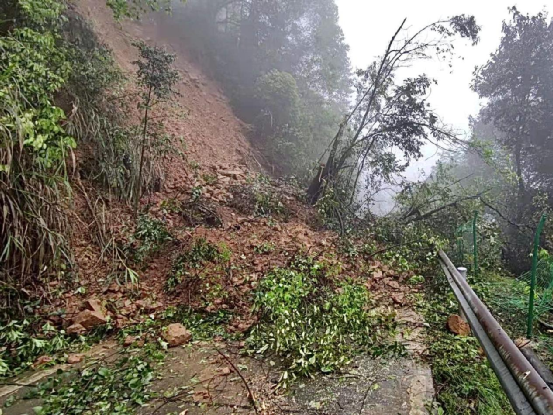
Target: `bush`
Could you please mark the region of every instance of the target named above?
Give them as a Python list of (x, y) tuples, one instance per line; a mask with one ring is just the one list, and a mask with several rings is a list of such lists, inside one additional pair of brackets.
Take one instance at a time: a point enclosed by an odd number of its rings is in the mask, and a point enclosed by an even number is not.
[(382, 314), (370, 309), (371, 304), (368, 291), (364, 286), (352, 281), (339, 282), (333, 287), (324, 283), (326, 272), (323, 265), (307, 259), (299, 259), (288, 269), (278, 268), (269, 273), (261, 283), (256, 293), (254, 308), (259, 314), (260, 322), (252, 331), (248, 340), (250, 352), (274, 354), (281, 359), (285, 368), (280, 379), (280, 384), (284, 387), (298, 376), (312, 376), (316, 371), (332, 372), (349, 363), (354, 355), (361, 352), (382, 353), (386, 351), (385, 340), (393, 326), (394, 314)]
[(147, 215), (140, 215), (135, 231), (127, 248), (133, 259), (138, 263), (142, 263), (148, 258), (157, 252), (163, 247), (165, 243), (169, 242), (172, 238), (164, 222), (151, 217)]
[(62, 265), (70, 261), (70, 254), (65, 236), (69, 227), (65, 212), (71, 192), (68, 181), (66, 159), (71, 153), (76, 144), (74, 139), (67, 134), (62, 126), (66, 119), (64, 111), (54, 104), (54, 98), (67, 81), (71, 71), (71, 67), (67, 49), (63, 45), (59, 32), (62, 19), (63, 3), (55, 0), (14, 0), (3, 6), (12, 10), (16, 18), (9, 31), (0, 38), (0, 149), (0, 204), (4, 207), (2, 224), (0, 262), (4, 290), (1, 305), (9, 315), (21, 304), (21, 288), (43, 276), (62, 273)]

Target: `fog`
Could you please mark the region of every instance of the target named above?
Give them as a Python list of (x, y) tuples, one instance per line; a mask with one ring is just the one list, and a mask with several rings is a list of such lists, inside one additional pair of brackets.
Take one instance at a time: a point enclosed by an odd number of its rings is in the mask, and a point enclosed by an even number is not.
[[(350, 48), (349, 56), (354, 67), (363, 68), (372, 62), (376, 56), (381, 54), (399, 24), (406, 18), (409, 27), (417, 29), (430, 22), (458, 14), (473, 14), (478, 24), (482, 27), (479, 45), (472, 46), (466, 42), (457, 42), (455, 46), (458, 57), (451, 68), (444, 62), (437, 60), (419, 62), (404, 72), (407, 77), (423, 72), (438, 80), (438, 85), (433, 87), (429, 100), (443, 118), (443, 121), (451, 125), (460, 136), (465, 137), (469, 135), (469, 117), (477, 114), (482, 104), (476, 93), (470, 87), (474, 70), (485, 63), (492, 52), (497, 49), (502, 32), (502, 22), (509, 19), (508, 7), (515, 6), (523, 13), (535, 14), (543, 10), (551, 9), (544, 0), (530, 0), (514, 2), (499, 0), (480, 1), (472, 0), (460, 2), (432, 0), (417, 1), (401, 0), (377, 3), (357, 0), (336, 0), (340, 15), (340, 23)], [(439, 158), (440, 149), (428, 143), (423, 149), (424, 157), (411, 163), (404, 176), (411, 180), (422, 179), (428, 174)], [(394, 192), (387, 190), (379, 194), (377, 202), (373, 207), (375, 213), (387, 213), (393, 206)]]

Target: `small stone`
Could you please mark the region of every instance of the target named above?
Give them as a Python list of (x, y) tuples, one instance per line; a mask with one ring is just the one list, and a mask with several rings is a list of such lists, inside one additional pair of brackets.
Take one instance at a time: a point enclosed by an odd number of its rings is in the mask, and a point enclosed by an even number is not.
[(230, 374), (231, 373), (231, 369), (228, 367), (225, 367), (217, 369), (217, 371), (220, 375), (225, 376)]
[(387, 282), (386, 280), (386, 284), (390, 287), (395, 289), (399, 289), (400, 287), (399, 283), (396, 281), (392, 280), (388, 280)]
[(152, 302), (145, 300), (139, 300), (135, 302), (138, 309), (142, 309), (146, 312), (149, 313), (157, 310), (163, 307), (162, 303), (156, 302), (152, 303)]
[(126, 337), (123, 344), (124, 347), (128, 347), (132, 345), (136, 340), (136, 337), (132, 336), (128, 335), (130, 336), (126, 336)]
[(234, 170), (235, 171), (227, 170), (218, 171), (220, 172), (218, 173), (224, 176), (230, 177), (236, 180), (244, 174), (242, 171)]
[(120, 290), (120, 286), (116, 283), (114, 282), (108, 287), (108, 291), (116, 293)]
[(190, 332), (180, 323), (169, 324), (163, 334), (164, 339), (166, 340), (170, 347), (175, 347), (187, 343), (191, 340), (192, 336)]
[(67, 363), (70, 364), (75, 364), (79, 363), (84, 359), (84, 355), (82, 354), (70, 354), (67, 359)]
[(87, 330), (105, 324), (107, 321), (105, 317), (102, 312), (94, 311), (88, 309), (79, 313), (74, 320), (74, 324), (79, 324)]
[(44, 356), (41, 356), (34, 362), (33, 367), (36, 368), (40, 366), (44, 365), (53, 361), (53, 358), (50, 356), (42, 355)]
[(67, 328), (67, 334), (76, 334), (81, 335), (79, 334), (84, 334), (86, 331), (85, 327), (80, 324), (76, 323), (78, 324), (73, 324)]
[(405, 295), (402, 293), (392, 293), (391, 296), (393, 302), (399, 305), (403, 305), (405, 301)]
[(458, 315), (453, 315), (448, 318), (447, 325), (451, 332), (461, 336), (466, 336), (470, 335), (471, 331), (469, 324), (465, 321)]
[(86, 309), (92, 311), (98, 312), (103, 314), (103, 308), (101, 302), (97, 299), (87, 299), (84, 303), (85, 310)]

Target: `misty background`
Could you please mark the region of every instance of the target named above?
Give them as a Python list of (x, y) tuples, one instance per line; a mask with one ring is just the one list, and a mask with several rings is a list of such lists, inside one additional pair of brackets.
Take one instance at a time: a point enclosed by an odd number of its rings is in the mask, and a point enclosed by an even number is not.
[[(340, 17), (339, 22), (350, 48), (349, 55), (354, 68), (365, 68), (384, 50), (391, 37), (404, 18), (407, 18), (407, 27), (417, 30), (428, 23), (462, 13), (475, 15), (477, 24), (481, 26), (480, 41), (475, 47), (468, 42), (459, 41), (455, 45), (455, 50), (463, 58), (456, 58), (451, 69), (447, 63), (434, 59), (427, 61), (418, 62), (403, 71), (404, 76), (413, 76), (419, 73), (424, 73), (437, 80), (438, 84), (432, 87), (429, 101), (435, 107), (445, 123), (450, 124), (458, 134), (466, 138), (470, 135), (469, 124), (469, 117), (477, 115), (483, 102), (470, 87), (475, 68), (484, 65), (492, 53), (496, 50), (502, 35), (502, 22), (509, 19), (508, 7), (515, 6), (521, 13), (533, 15), (541, 11), (551, 11), (547, 1), (541, 0), (512, 1), (494, 0), (483, 1), (473, 0), (458, 2), (431, 0), (418, 1), (400, 0), (376, 3), (356, 0), (336, 0)], [(403, 176), (410, 180), (423, 179), (430, 171), (440, 157), (440, 149), (430, 143), (423, 146), (423, 158), (413, 161)], [(377, 214), (384, 214), (394, 207), (393, 197), (396, 193), (391, 190), (384, 190), (377, 195), (374, 205), (370, 208)]]

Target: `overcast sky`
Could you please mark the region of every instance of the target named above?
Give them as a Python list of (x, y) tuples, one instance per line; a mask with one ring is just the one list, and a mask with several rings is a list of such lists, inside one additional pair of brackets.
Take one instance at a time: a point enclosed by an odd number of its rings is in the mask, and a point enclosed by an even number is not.
[[(486, 63), (491, 53), (497, 49), (502, 35), (501, 29), (503, 21), (509, 19), (508, 7), (515, 5), (521, 12), (533, 14), (543, 10), (553, 12), (553, 0), (526, 0), (522, 1), (492, 0), (391, 0), (384, 1), (354, 0), (336, 0), (340, 14), (340, 23), (350, 48), (350, 58), (354, 68), (364, 68), (377, 56), (383, 53), (390, 39), (404, 18), (407, 18), (407, 27), (411, 28), (411, 32), (437, 20), (460, 14), (475, 15), (477, 23), (482, 27), (479, 45), (473, 46), (463, 40), (456, 41), (455, 49), (465, 60), (455, 59), (452, 70), (447, 64), (434, 60), (417, 63), (410, 70), (409, 76), (424, 73), (438, 80), (438, 85), (432, 88), (430, 102), (445, 122), (452, 126), (460, 133), (468, 132), (468, 117), (477, 113), (480, 107), (479, 97), (469, 89), (474, 68)], [(424, 151), (425, 157), (410, 167), (406, 176), (413, 179), (420, 177), (419, 170), (428, 171), (437, 159), (435, 146), (425, 146)]]
[(534, 14), (543, 9), (553, 10), (553, 0), (531, 0), (517, 1), (495, 0), (391, 0), (378, 2), (366, 0), (336, 0), (340, 14), (340, 20), (347, 42), (350, 46), (350, 57), (354, 68), (365, 67), (378, 55), (383, 53), (391, 37), (403, 19), (407, 17), (407, 26), (416, 30), (427, 24), (440, 19), (460, 14), (475, 15), (478, 24), (482, 27), (480, 43), (474, 48), (461, 39), (455, 43), (456, 51), (465, 57), (465, 61), (459, 60), (454, 61), (453, 71), (445, 64), (435, 61), (425, 61), (415, 66), (412, 71), (418, 73), (424, 72), (436, 78), (439, 84), (433, 88), (430, 100), (444, 120), (457, 128), (466, 129), (468, 125), (468, 116), (477, 113), (479, 106), (478, 96), (470, 90), (470, 84), (475, 66), (484, 64), (488, 59), (490, 54), (497, 49), (501, 36), (501, 26), (503, 21), (509, 18), (508, 7), (515, 5), (521, 12)]

